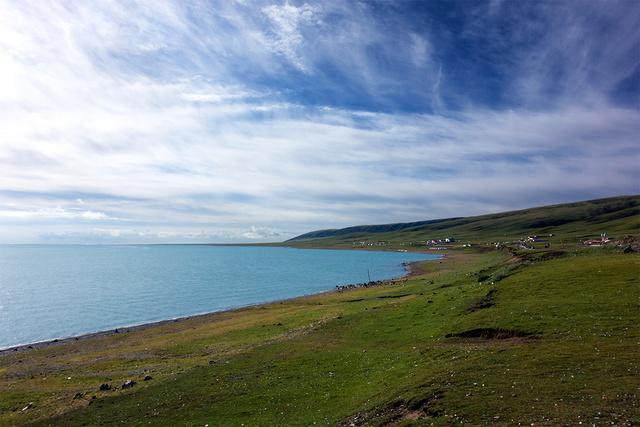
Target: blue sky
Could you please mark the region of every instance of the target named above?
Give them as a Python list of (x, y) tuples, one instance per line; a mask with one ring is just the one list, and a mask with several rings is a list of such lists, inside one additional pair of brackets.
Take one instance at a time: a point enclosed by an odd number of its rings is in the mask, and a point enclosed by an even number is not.
[(469, 215), (606, 196), (640, 193), (640, 98), (640, 4), (636, 1), (319, 1), (141, 1), (53, 2), (0, 0), (0, 243), (240, 242), (281, 240), (313, 229)]

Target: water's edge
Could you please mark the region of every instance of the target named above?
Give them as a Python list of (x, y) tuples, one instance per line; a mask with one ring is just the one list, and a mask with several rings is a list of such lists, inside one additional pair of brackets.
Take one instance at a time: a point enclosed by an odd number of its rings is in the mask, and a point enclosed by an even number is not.
[[(127, 333), (146, 329), (167, 324), (194, 319), (217, 316), (226, 313), (249, 309), (266, 305), (277, 304), (325, 294), (332, 294), (338, 292), (335, 288), (328, 290), (300, 295), (292, 297), (247, 304), (229, 308), (176, 317), (160, 320), (119, 326), (112, 328), (85, 333), (78, 335), (61, 337), (28, 343), (13, 345), (6, 347), (0, 347), (0, 356), (9, 352), (25, 351), (59, 345), (74, 341), (86, 340), (93, 338), (110, 336), (122, 333)], [(405, 273), (399, 276), (386, 279), (382, 281), (386, 286), (409, 277), (414, 274), (413, 266), (420, 263), (440, 260), (446, 258), (445, 254), (431, 260), (423, 260), (403, 263)], [(425, 253), (417, 251), (409, 251), (415, 253)]]

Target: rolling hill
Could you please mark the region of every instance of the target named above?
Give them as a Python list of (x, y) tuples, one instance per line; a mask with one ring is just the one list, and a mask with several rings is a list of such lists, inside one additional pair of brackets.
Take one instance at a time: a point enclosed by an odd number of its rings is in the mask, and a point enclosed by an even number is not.
[(637, 243), (631, 251), (618, 245), (587, 247), (577, 243), (583, 237), (606, 232), (618, 237), (639, 232), (640, 196), (627, 196), (466, 218), (324, 230), (300, 236), (285, 245), (351, 248), (353, 238), (398, 241), (448, 236), (480, 242), (503, 236), (549, 233), (568, 244), (534, 248), (500, 245), (451, 246), (446, 257), (416, 264), (410, 276), (371, 286), (357, 287), (170, 321), (0, 351), (0, 425), (74, 426), (101, 425), (339, 426), (562, 425), (637, 425), (640, 421), (640, 403), (637, 397), (640, 368), (637, 346), (640, 336), (640, 258)]
[(640, 229), (640, 195), (607, 198), (540, 207), (486, 215), (378, 225), (363, 225), (344, 228), (313, 231), (290, 239), (287, 243), (296, 246), (311, 244), (315, 246), (349, 244), (354, 240), (385, 241), (393, 243), (404, 241), (418, 241), (427, 239), (451, 237), (464, 240), (500, 240), (520, 237), (535, 234), (553, 234), (563, 239), (578, 239), (598, 236), (601, 232), (613, 235), (637, 234)]

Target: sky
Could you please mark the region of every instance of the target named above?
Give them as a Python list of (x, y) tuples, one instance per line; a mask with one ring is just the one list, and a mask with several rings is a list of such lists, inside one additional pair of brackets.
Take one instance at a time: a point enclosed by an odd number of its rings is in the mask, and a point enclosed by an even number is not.
[(640, 3), (636, 0), (535, 1), (531, 0), (379, 1), (167, 1), (56, 1), (0, 0), (0, 243), (183, 243), (280, 241), (311, 230), (471, 215), (640, 192)]

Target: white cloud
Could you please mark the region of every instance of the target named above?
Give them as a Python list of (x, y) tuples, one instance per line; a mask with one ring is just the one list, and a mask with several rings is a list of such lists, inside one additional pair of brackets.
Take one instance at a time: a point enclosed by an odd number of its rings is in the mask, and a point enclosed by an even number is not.
[(87, 210), (69, 210), (59, 207), (53, 208), (43, 208), (32, 210), (10, 209), (12, 210), (0, 210), (0, 218), (15, 219), (43, 220), (56, 219), (61, 219), (74, 220), (78, 219), (83, 220), (105, 220), (116, 219), (114, 218), (110, 218), (106, 213)]
[(282, 5), (272, 5), (264, 7), (262, 10), (271, 23), (273, 36), (269, 41), (269, 45), (272, 50), (288, 59), (293, 65), (302, 71), (306, 72), (310, 71), (299, 50), (304, 42), (304, 38), (302, 34), (302, 30), (305, 25), (316, 25), (320, 24), (320, 11), (318, 7), (312, 6), (306, 3), (299, 7), (286, 3)]
[[(226, 2), (201, 10), (199, 26), (190, 21), (180, 2), (122, 4), (118, 2), (82, 4), (70, 7), (54, 3), (3, 2), (0, 8), (0, 241), (45, 235), (72, 238), (162, 239), (166, 241), (202, 241), (285, 238), (289, 234), (273, 230), (307, 231), (315, 228), (465, 215), (577, 198), (639, 192), (637, 136), (640, 132), (637, 110), (619, 108), (598, 97), (588, 103), (565, 101), (547, 109), (488, 110), (469, 105), (461, 111), (447, 112), (440, 98), (447, 74), (431, 60), (436, 47), (424, 35), (401, 34), (409, 47), (383, 44), (384, 30), (375, 28), (362, 4), (352, 11), (340, 2), (318, 6), (270, 5), (253, 15)], [(254, 69), (277, 77), (280, 57), (315, 76), (317, 63), (328, 61), (378, 98), (399, 82), (375, 69), (366, 53), (372, 48), (397, 50), (391, 57), (420, 67), (440, 115), (375, 112), (299, 105), (281, 93), (229, 78), (250, 75)], [(331, 34), (321, 30), (326, 9), (352, 16)], [(95, 229), (96, 222), (116, 220), (120, 228)], [(527, 74), (519, 84), (534, 88)], [(307, 31), (315, 37), (313, 49), (308, 46)], [(47, 223), (57, 221), (55, 230)]]
[(262, 240), (272, 238), (280, 237), (281, 235), (280, 233), (266, 227), (261, 227), (251, 226), (249, 230), (243, 233), (242, 236), (248, 239), (255, 240)]
[(167, 243), (175, 242), (198, 243), (216, 243), (222, 241), (273, 241), (277, 236), (281, 238), (282, 234), (264, 227), (251, 227), (249, 231), (222, 229), (209, 229), (196, 231), (182, 230), (123, 228), (103, 228), (94, 227), (81, 230), (62, 231), (58, 230), (44, 233), (39, 236), (40, 240), (49, 243), (79, 242), (84, 243), (108, 243), (112, 242), (131, 243)]

